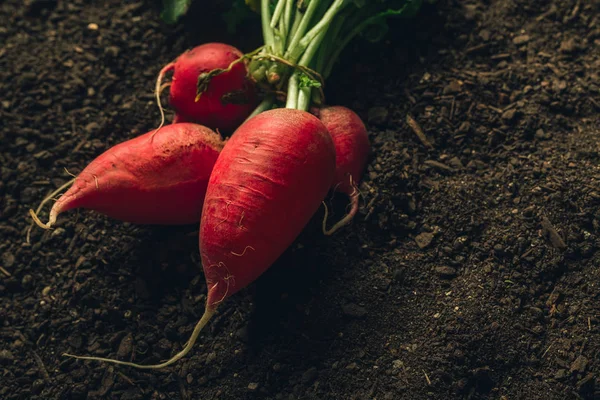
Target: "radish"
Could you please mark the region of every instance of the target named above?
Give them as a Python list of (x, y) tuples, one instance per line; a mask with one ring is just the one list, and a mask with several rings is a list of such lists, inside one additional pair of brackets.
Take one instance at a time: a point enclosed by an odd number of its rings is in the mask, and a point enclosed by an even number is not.
[(270, 267), (296, 238), (317, 210), (330, 187), (335, 173), (335, 149), (332, 139), (324, 125), (313, 115), (305, 111), (292, 109), (274, 109), (259, 114), (246, 122), (237, 129), (220, 154), (210, 178), (201, 216), (199, 246), (208, 292), (205, 311), (184, 348), (169, 360), (157, 365), (143, 365), (96, 357), (68, 356), (83, 359), (103, 361), (145, 369), (162, 368), (172, 364), (183, 357), (191, 350), (201, 331), (214, 314), (219, 304), (252, 282)]
[[(355, 183), (360, 178), (369, 146), (354, 116), (348, 116), (348, 121), (341, 121), (346, 110), (338, 110), (324, 120), (330, 123), (338, 140), (335, 144), (324, 123), (306, 110), (324, 103), (323, 85), (340, 53), (353, 37), (373, 27), (378, 28), (367, 37), (377, 41), (385, 31), (384, 20), (389, 16), (409, 15), (419, 7), (421, 0), (382, 0), (378, 1), (318, 0), (259, 0), (264, 45), (256, 52), (246, 56), (253, 81), (268, 94), (234, 133), (219, 155), (209, 180), (201, 215), (199, 245), (208, 291), (205, 311), (182, 350), (165, 362), (155, 365), (143, 365), (106, 358), (65, 355), (76, 358), (109, 362), (145, 369), (156, 369), (168, 366), (182, 358), (191, 350), (199, 335), (223, 301), (251, 283), (267, 270), (295, 239), (319, 207), (332, 185), (352, 195)], [(172, 97), (181, 92), (187, 108), (179, 107), (172, 101), (181, 121), (197, 118), (184, 111), (192, 108), (199, 74), (226, 67), (222, 65), (203, 70), (191, 67), (182, 70), (186, 80), (174, 78), (173, 85), (181, 85), (179, 89), (171, 87)], [(346, 153), (340, 160), (340, 179), (336, 178), (336, 146)], [(243, 88), (243, 82), (232, 79), (226, 92)], [(160, 74), (174, 68), (176, 76), (180, 59), (173, 65), (166, 66)], [(209, 89), (224, 74), (213, 76)], [(238, 64), (228, 64), (227, 73), (234, 71)], [(222, 107), (216, 107), (215, 116), (222, 117)], [(282, 101), (286, 101), (284, 109), (277, 108)], [(204, 92), (201, 98), (213, 99)], [(182, 65), (194, 63), (181, 60)], [(236, 119), (230, 115), (225, 118)]]
[(207, 312), (213, 311), (219, 303), (253, 281), (267, 269), (295, 239), (319, 207), (331, 184), (335, 170), (335, 149), (331, 137), (321, 122), (314, 116), (301, 110), (285, 109), (276, 109), (261, 113), (249, 120), (236, 131), (221, 153), (211, 176), (203, 208), (200, 227), (200, 251), (208, 288)]
[(90, 163), (72, 182), (71, 188), (53, 204), (47, 224), (41, 223), (32, 209), (30, 213), (39, 226), (47, 229), (54, 225), (59, 214), (71, 209), (80, 208), (93, 210), (122, 221), (143, 224), (169, 224), (173, 225), (194, 223), (198, 221), (210, 174), (224, 144), (220, 136), (207, 127), (190, 123), (181, 123), (164, 126), (158, 135), (154, 136), (155, 131), (151, 131), (135, 138), (113, 146)]
[(336, 150), (336, 171), (333, 183), (332, 189), (347, 194), (351, 201), (351, 211), (328, 231), (325, 226), (327, 215), (323, 222), (323, 230), (326, 235), (331, 235), (345, 225), (351, 222), (358, 211), (359, 203), (359, 192), (357, 187), (366, 165), (370, 151), (370, 145), (366, 127), (358, 115), (348, 108), (341, 106), (329, 106), (319, 110), (319, 118), (331, 134)]
[(167, 72), (174, 71), (170, 86), (169, 103), (176, 111), (177, 115), (174, 122), (195, 122), (220, 131), (224, 133), (230, 133), (248, 117), (257, 104), (257, 96), (253, 82), (246, 77), (247, 71), (245, 64), (240, 60), (244, 55), (237, 48), (223, 43), (207, 43), (196, 47), (180, 55), (175, 61), (164, 66), (159, 74), (156, 91), (162, 114), (159, 95), (162, 86), (161, 82)]

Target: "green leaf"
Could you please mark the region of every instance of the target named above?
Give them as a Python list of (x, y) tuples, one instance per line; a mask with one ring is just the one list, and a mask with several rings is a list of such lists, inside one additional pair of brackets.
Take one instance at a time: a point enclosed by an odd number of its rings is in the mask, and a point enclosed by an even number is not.
[(308, 75), (304, 74), (300, 74), (299, 79), (299, 88), (320, 88), (322, 84), (318, 81), (311, 79)]
[(191, 4), (191, 0), (163, 0), (163, 10), (161, 14), (161, 18), (168, 24), (173, 24), (177, 22), (179, 18), (186, 14)]

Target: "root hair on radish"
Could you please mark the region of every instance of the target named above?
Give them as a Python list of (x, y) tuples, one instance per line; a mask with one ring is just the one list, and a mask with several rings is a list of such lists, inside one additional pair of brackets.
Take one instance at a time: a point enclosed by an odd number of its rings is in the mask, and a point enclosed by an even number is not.
[(231, 251), (231, 254), (235, 256), (242, 257), (246, 253), (248, 249), (255, 251), (255, 248), (251, 246), (246, 246), (243, 251), (242, 253), (236, 253), (233, 251)]
[[(39, 219), (38, 215), (48, 201), (53, 200), (55, 196), (73, 184), (76, 178), (73, 178), (48, 195), (47, 197), (43, 199), (36, 210), (30, 209), (29, 212), (30, 215), (33, 220), (27, 231), (27, 243), (30, 244), (30, 234), (34, 224), (35, 224), (42, 228), (47, 230), (50, 229), (56, 220), (56, 216), (51, 215), (49, 221), (45, 224)], [(73, 175), (67, 171), (68, 175), (75, 176)]]
[(159, 126), (154, 133), (150, 136), (150, 140), (152, 140), (155, 134), (164, 126), (165, 120), (165, 116), (164, 109), (162, 106), (160, 97), (162, 92), (166, 87), (170, 86), (170, 83), (164, 84), (163, 86), (162, 81), (166, 73), (174, 69), (176, 63), (172, 62), (163, 67), (159, 72), (155, 86), (155, 98), (160, 112), (161, 118), (161, 122)]
[(340, 220), (336, 223), (329, 229), (326, 228), (327, 224), (328, 213), (328, 209), (325, 203), (323, 201), (323, 205), (325, 206), (325, 212), (322, 224), (322, 230), (324, 235), (329, 236), (333, 235), (337, 231), (346, 225), (350, 223), (358, 211), (359, 206), (359, 202), (360, 192), (356, 184), (353, 180), (352, 176), (350, 174), (349, 181), (350, 179), (350, 184), (353, 190), (349, 195), (351, 202), (350, 204), (351, 208), (349, 212)]
[(106, 362), (119, 365), (128, 366), (140, 369), (160, 369), (171, 365), (187, 355), (191, 351), (201, 332), (214, 315), (216, 311), (216, 306), (209, 307), (207, 306), (204, 313), (194, 328), (192, 334), (181, 351), (168, 360), (159, 364), (150, 365), (146, 365), (122, 361), (114, 359), (88, 356), (78, 356), (67, 353), (63, 353), (63, 356), (77, 359), (86, 360)]

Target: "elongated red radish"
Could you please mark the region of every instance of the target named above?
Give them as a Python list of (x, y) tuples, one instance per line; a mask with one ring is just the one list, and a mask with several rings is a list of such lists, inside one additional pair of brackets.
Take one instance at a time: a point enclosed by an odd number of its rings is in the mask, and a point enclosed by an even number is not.
[[(246, 119), (259, 102), (253, 82), (246, 77), (247, 71), (244, 62), (233, 63), (243, 57), (243, 53), (235, 47), (222, 43), (205, 43), (182, 54), (173, 62), (162, 68), (157, 83), (157, 88), (161, 88), (161, 81), (167, 72), (174, 71), (169, 92), (169, 103), (176, 110), (177, 116), (174, 122), (195, 122), (220, 131), (224, 133), (230, 133)], [(205, 90), (197, 100), (197, 89), (199, 80), (207, 76)], [(208, 78), (209, 73), (216, 70), (227, 70), (219, 74)]]
[(317, 210), (326, 195), (335, 172), (335, 149), (330, 135), (321, 122), (314, 116), (304, 111), (284, 108), (262, 112), (248, 121), (237, 130), (220, 154), (210, 179), (204, 204), (200, 228), (200, 250), (208, 287), (207, 310), (216, 307), (219, 303), (256, 279), (278, 258), (300, 233)]
[(358, 211), (359, 205), (359, 195), (358, 186), (368, 160), (370, 149), (370, 144), (366, 128), (359, 116), (354, 111), (342, 106), (330, 106), (322, 108), (318, 111), (319, 118), (326, 127), (331, 135), (336, 149), (336, 170), (333, 182), (332, 189), (346, 194), (350, 197), (351, 205), (350, 211), (330, 229), (326, 229), (327, 211), (323, 224), (323, 232), (327, 235), (331, 235), (344, 226), (350, 223)]
[[(77, 176), (69, 190), (56, 201), (51, 209), (48, 224), (37, 223), (42, 227), (49, 228), (55, 224), (58, 215), (71, 209), (80, 208), (93, 210), (118, 220), (141, 224), (165, 224), (174, 225), (194, 223), (198, 221), (209, 178), (220, 151), (224, 145), (222, 138), (208, 127), (190, 123), (180, 123), (163, 127), (160, 134), (153, 137), (154, 130), (133, 139), (117, 144), (97, 157)], [(34, 212), (30, 210), (32, 217), (37, 218)]]
[(330, 135), (318, 118), (304, 111), (293, 109), (275, 109), (255, 115), (237, 129), (220, 154), (211, 175), (201, 216), (199, 246), (208, 292), (205, 312), (184, 348), (169, 360), (157, 365), (144, 365), (97, 357), (68, 356), (84, 359), (110, 362), (145, 369), (158, 369), (172, 364), (183, 357), (191, 350), (200, 332), (214, 314), (217, 307), (223, 301), (251, 283), (271, 266), (282, 253), (289, 247), (318, 209), (329, 189), (335, 172), (335, 148)]

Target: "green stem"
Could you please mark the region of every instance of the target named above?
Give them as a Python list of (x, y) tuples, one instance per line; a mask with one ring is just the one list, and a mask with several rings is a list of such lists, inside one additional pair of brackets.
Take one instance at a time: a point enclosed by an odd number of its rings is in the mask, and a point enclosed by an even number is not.
[(308, 110), (311, 99), (311, 88), (309, 87), (304, 87), (299, 89), (298, 98), (296, 108), (301, 110), (306, 111)]
[(269, 109), (273, 105), (274, 101), (274, 96), (272, 95), (268, 95), (255, 109), (247, 118), (245, 121), (247, 121), (253, 117)]
[[(347, 5), (347, 0), (335, 0), (331, 7), (328, 10), (320, 21), (308, 32), (300, 39), (290, 43), (286, 52), (286, 58), (294, 62), (296, 61), (308, 46), (317, 36), (324, 29), (329, 25), (338, 13), (340, 11)], [(304, 31), (300, 31), (296, 33), (304, 34)]]
[(323, 71), (321, 71), (323, 78), (326, 79), (330, 74), (334, 65), (341, 53), (351, 40), (368, 26), (375, 23), (379, 20), (391, 15), (400, 15), (404, 12), (404, 8), (396, 11), (391, 10), (375, 15), (354, 26), (354, 28), (347, 34), (343, 38), (341, 42), (336, 43), (335, 48), (328, 61), (327, 65)]
[(274, 55), (279, 56), (283, 55), (284, 47), (284, 38), (282, 34), (277, 30), (274, 30), (274, 40), (273, 51)]
[(303, 14), (297, 7), (294, 13), (293, 22), (291, 29), (288, 35), (288, 39), (293, 37), (297, 31), (299, 26), (302, 19)]
[(272, 51), (274, 47), (274, 43), (275, 43), (273, 31), (270, 25), (271, 20), (269, 6), (269, 0), (261, 0), (261, 17), (262, 27), (264, 40), (267, 48)]
[(325, 66), (330, 55), (332, 45), (335, 39), (338, 35), (342, 27), (344, 22), (344, 18), (338, 18), (332, 25), (328, 31), (321, 44), (319, 48), (319, 52), (317, 56), (317, 60), (315, 69), (317, 72), (322, 73)]
[(312, 0), (309, 4), (307, 9), (302, 18), (300, 23), (289, 44), (286, 52), (283, 57), (294, 63), (298, 58), (290, 58), (291, 51), (295, 49), (305, 33), (308, 27), (313, 15), (319, 4), (319, 1), (315, 0)]
[(271, 28), (275, 28), (279, 21), (282, 14), (284, 10), (284, 6), (287, 1), (285, 0), (279, 0), (275, 9), (271, 20), (270, 25)]
[(325, 27), (310, 44), (302, 56), (302, 57), (297, 65), (304, 66), (308, 66), (322, 43), (324, 37), (328, 31), (328, 27)]
[(287, 108), (297, 109), (298, 92), (299, 88), (298, 89), (298, 84), (299, 72), (294, 72), (290, 78), (288, 84), (286, 107)]
[(322, 19), (329, 8), (330, 7), (333, 0), (319, 0), (319, 4), (317, 10), (313, 16), (309, 26), (313, 26), (317, 23)]
[(290, 33), (292, 21), (293, 7), (293, 1), (295, 0), (285, 0), (285, 14), (283, 19), (285, 28), (284, 36), (286, 37), (286, 42), (287, 44), (288, 34)]

